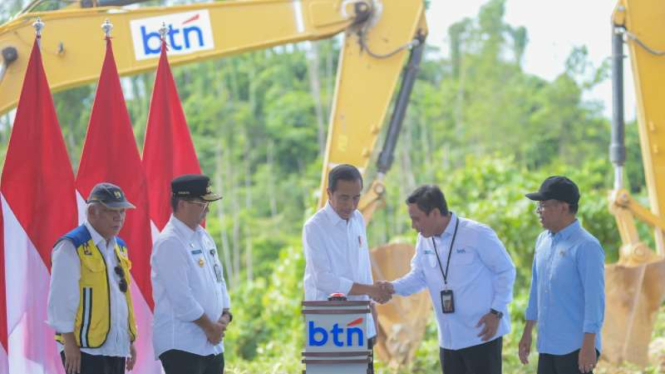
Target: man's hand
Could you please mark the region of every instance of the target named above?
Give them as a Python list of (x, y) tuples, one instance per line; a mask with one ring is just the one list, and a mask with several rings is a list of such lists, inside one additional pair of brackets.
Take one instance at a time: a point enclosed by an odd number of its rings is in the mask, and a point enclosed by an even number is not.
[(219, 322), (226, 326), (231, 322), (231, 317), (228, 313), (224, 313), (220, 316), (219, 321)]
[(74, 333), (64, 333), (62, 334), (64, 341), (65, 367), (65, 371), (69, 374), (76, 374), (80, 373), (81, 369), (81, 354), (80, 347), (77, 345)]
[(216, 345), (220, 343), (224, 335), (224, 331), (226, 327), (222, 325), (219, 321), (214, 322), (209, 319), (205, 313), (203, 313), (202, 316), (195, 320), (193, 322), (203, 330), (208, 340), (211, 344)]
[(487, 341), (494, 337), (498, 329), (500, 318), (496, 315), (489, 312), (481, 318), (476, 326), (476, 328), (483, 326), (483, 328), (477, 336), (481, 337), (482, 341), (486, 342)]
[(204, 331), (208, 340), (211, 344), (215, 345), (219, 344), (224, 336), (224, 331), (225, 333), (226, 326), (218, 322), (214, 322), (204, 330)]
[(231, 322), (231, 316), (225, 313), (219, 318), (218, 322), (222, 327), (223, 328), (223, 332), (222, 336), (224, 336), (229, 323)]
[(524, 328), (523, 333), (518, 346), (519, 348), (518, 353), (520, 360), (524, 365), (528, 364), (528, 358), (531, 350), (532, 340), (532, 330), (536, 324), (536, 320), (527, 320)]
[(597, 356), (595, 348), (595, 334), (585, 333), (583, 343), (579, 353), (578, 362), (580, 372), (584, 373), (588, 373), (592, 371), (595, 367), (597, 363)]
[(395, 294), (395, 290), (393, 284), (389, 282), (385, 281), (380, 281), (376, 283), (381, 289), (387, 292), (391, 295)]
[(381, 304), (388, 302), (392, 297), (392, 293), (379, 283), (375, 283), (374, 285), (368, 286), (369, 287), (368, 291), (368, 295), (375, 301)]
[(532, 334), (530, 329), (525, 329), (519, 342), (518, 349), (518, 353), (520, 361), (525, 365), (529, 363), (528, 356), (529, 358), (532, 342)]
[(137, 356), (137, 352), (135, 347), (133, 343), (131, 343), (130, 346), (130, 357), (127, 359), (126, 364), (126, 369), (127, 371), (131, 371), (133, 369), (136, 362)]

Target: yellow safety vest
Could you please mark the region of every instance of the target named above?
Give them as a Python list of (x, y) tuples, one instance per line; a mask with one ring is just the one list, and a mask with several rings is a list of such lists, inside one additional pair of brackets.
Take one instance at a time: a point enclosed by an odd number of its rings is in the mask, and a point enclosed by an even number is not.
[[(81, 271), (79, 283), (80, 300), (75, 320), (74, 332), (77, 344), (82, 348), (99, 348), (105, 343), (110, 329), (111, 321), (111, 312), (108, 271), (114, 272), (114, 269), (108, 269), (102, 253), (93, 241), (91, 235), (85, 225), (81, 225), (65, 235), (60, 240), (70, 240), (75, 247), (81, 263)], [(136, 341), (137, 331), (130, 290), (131, 278), (130, 273), (131, 263), (128, 257), (126, 244), (121, 238), (116, 237), (115, 253), (123, 270), (127, 284), (125, 295), (128, 311), (128, 326), (131, 342)], [(64, 339), (60, 333), (56, 333), (55, 339), (64, 344)]]

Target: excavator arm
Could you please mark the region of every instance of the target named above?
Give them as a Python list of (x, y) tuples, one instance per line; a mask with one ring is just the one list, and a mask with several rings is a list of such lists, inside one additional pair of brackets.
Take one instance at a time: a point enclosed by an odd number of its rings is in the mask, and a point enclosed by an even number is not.
[[(17, 104), (34, 32), (32, 24), (38, 16), (47, 25), (42, 37), (42, 50), (45, 68), (53, 92), (93, 82), (97, 79), (103, 56), (102, 33), (93, 32), (107, 19), (114, 25), (113, 35), (118, 72), (123, 76), (145, 72), (156, 68), (159, 52), (159, 29), (164, 22), (169, 29), (170, 61), (175, 66), (291, 43), (329, 38), (344, 31), (345, 37), (341, 53), (322, 176), (320, 206), (326, 202), (327, 172), (338, 163), (355, 164), (365, 173), (406, 58), (412, 48), (417, 57), (409, 59), (419, 63), (427, 30), (423, 2), (419, 0), (257, 0), (235, 1), (165, 7), (148, 7), (129, 10), (116, 7), (98, 7), (94, 5), (122, 5), (139, 2), (135, 0), (85, 0), (58, 11), (24, 13), (12, 21), (0, 27), (0, 52), (3, 58), (0, 68), (0, 114)], [(416, 65), (410, 62), (405, 71), (405, 77), (392, 120), (383, 159), (390, 159), (415, 77)], [(387, 162), (362, 203), (368, 221), (383, 193), (382, 177), (389, 166)]]
[[(665, 296), (665, 134), (665, 108), (662, 104), (665, 99), (665, 43), (665, 3), (658, 0), (620, 0), (615, 8), (612, 19), (613, 43), (613, 109), (612, 144), (610, 148), (610, 158), (615, 168), (615, 184), (609, 198), (610, 210), (615, 216), (622, 242), (617, 263), (606, 266), (606, 282), (607, 310), (603, 333), (604, 356), (611, 361), (619, 362), (626, 360), (642, 365), (648, 364), (648, 349), (657, 314)], [(638, 113), (638, 122), (642, 157), (650, 208), (645, 207), (629, 195), (623, 184), (623, 169), (626, 155), (624, 143), (623, 76), (624, 44), (628, 46), (634, 79)], [(638, 220), (652, 227), (656, 249), (651, 249), (639, 236), (636, 224)]]
[(319, 0), (304, 1), (282, 0), (250, 0), (163, 7), (148, 7), (129, 10), (115, 7), (67, 8), (56, 11), (27, 13), (0, 27), (0, 52), (16, 56), (15, 60), (3, 59), (6, 71), (0, 82), (0, 113), (16, 105), (34, 34), (32, 24), (38, 16), (46, 25), (41, 42), (45, 68), (52, 90), (56, 91), (97, 81), (104, 53), (103, 33), (97, 31), (107, 18), (113, 25), (114, 50), (119, 73), (124, 76), (156, 69), (159, 52), (159, 29), (164, 22), (169, 28), (167, 40), (170, 46), (170, 60), (173, 65), (191, 63), (289, 43), (329, 38), (348, 29), (355, 22), (359, 24), (370, 21), (380, 22), (380, 15), (372, 16), (372, 2), (365, 1)]

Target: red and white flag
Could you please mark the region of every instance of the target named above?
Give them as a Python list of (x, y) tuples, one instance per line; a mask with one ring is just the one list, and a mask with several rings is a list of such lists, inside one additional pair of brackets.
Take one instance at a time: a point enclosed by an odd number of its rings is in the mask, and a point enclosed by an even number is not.
[(168, 62), (165, 42), (162, 42), (162, 49), (153, 90), (147, 125), (143, 154), (143, 165), (147, 179), (150, 203), (150, 218), (153, 225), (153, 233), (161, 231), (168, 221), (171, 213), (170, 199), (171, 193), (171, 181), (174, 177), (184, 174), (200, 174), (201, 170), (178, 95), (177, 89)]
[(152, 311), (153, 305), (150, 275), (150, 259), (152, 244), (146, 183), (145, 177), (130, 120), (126, 107), (115, 62), (110, 38), (106, 38), (106, 53), (93, 106), (76, 182), (81, 206), (91, 190), (97, 183), (106, 182), (115, 184), (122, 188), (130, 202), (135, 205), (137, 209), (128, 210), (123, 228), (119, 234), (127, 243), (132, 264), (132, 292), (139, 337), (135, 344), (139, 356), (133, 372), (145, 374), (161, 373), (161, 363), (155, 360), (152, 344)]
[(54, 108), (52, 98), (44, 71), (38, 44), (35, 40), (28, 65), (19, 102), (2, 175), (1, 184), (4, 248), (4, 271), (6, 290), (7, 311), (6, 315), (7, 339), (3, 341), (8, 353), (9, 372), (13, 374), (64, 373), (63, 367), (54, 338), (54, 332), (47, 324), (47, 298), (49, 291), (51, 254), (52, 248), (58, 238), (77, 226), (74, 177)]

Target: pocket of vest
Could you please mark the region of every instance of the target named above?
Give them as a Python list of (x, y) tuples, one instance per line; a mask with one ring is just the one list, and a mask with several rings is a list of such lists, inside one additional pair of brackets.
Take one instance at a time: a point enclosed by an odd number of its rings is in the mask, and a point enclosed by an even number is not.
[(84, 266), (88, 271), (96, 273), (97, 272), (101, 272), (105, 270), (105, 263), (103, 258), (95, 256), (81, 256), (81, 260), (82, 266)]

